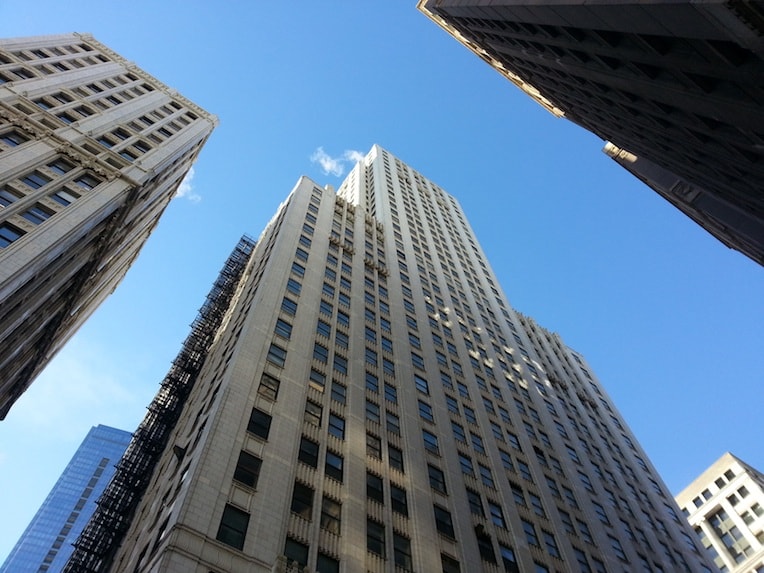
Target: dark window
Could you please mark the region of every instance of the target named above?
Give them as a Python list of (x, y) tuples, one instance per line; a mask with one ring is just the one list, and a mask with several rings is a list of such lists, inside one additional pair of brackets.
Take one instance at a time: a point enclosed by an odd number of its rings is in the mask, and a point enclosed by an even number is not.
[(472, 513), (481, 517), (485, 516), (481, 498), (479, 493), (474, 491), (470, 489), (466, 489), (467, 497), (471, 512)]
[(367, 434), (366, 438), (367, 450), (367, 455), (381, 460), (381, 449), (382, 447), (380, 438), (376, 436), (371, 434)]
[(263, 373), (260, 384), (258, 388), (258, 393), (265, 398), (274, 401), (277, 399), (280, 383), (278, 379), (266, 373)]
[(346, 400), (346, 387), (342, 384), (336, 381), (332, 381), (331, 392), (331, 399), (341, 404), (345, 404)]
[(248, 425), (247, 430), (253, 434), (263, 439), (267, 440), (268, 438), (272, 417), (265, 412), (256, 408), (253, 408)]
[(385, 556), (385, 530), (384, 525), (370, 519), (367, 519), (367, 551), (378, 554), (384, 558)]
[(243, 549), (245, 539), (250, 515), (246, 512), (226, 503), (216, 538), (220, 541), (239, 550)]
[(37, 203), (26, 211), (22, 213), (22, 217), (34, 224), (39, 224), (45, 221), (55, 213), (52, 210), (39, 203)]
[(314, 468), (317, 468), (319, 445), (308, 438), (302, 437), (298, 456), (298, 460)]
[(285, 321), (281, 319), (277, 319), (276, 325), (274, 331), (276, 335), (286, 339), (290, 339), (292, 330), (292, 325)]
[(439, 450), (438, 443), (436, 435), (426, 430), (422, 430), (422, 432), (425, 449), (434, 454), (439, 455)]
[(323, 409), (321, 405), (310, 400), (307, 400), (306, 403), (304, 415), (304, 421), (317, 426), (321, 426), (322, 412)]
[(396, 567), (408, 571), (412, 571), (412, 560), (410, 543), (409, 539), (394, 532), (394, 559)]
[(258, 480), (262, 462), (260, 459), (245, 451), (241, 451), (238, 460), (234, 475), (234, 480), (250, 487), (255, 488)]
[(393, 446), (388, 445), (388, 451), (389, 463), (390, 467), (404, 473), (404, 466), (402, 450)]
[(286, 355), (287, 354), (285, 349), (273, 343), (270, 346), (267, 357), (267, 360), (271, 363), (279, 367), (283, 367), (285, 363)]
[(329, 418), (329, 425), (328, 430), (330, 434), (344, 441), (345, 433), (345, 420), (339, 416), (333, 413), (330, 413)]
[(407, 498), (405, 490), (391, 483), (390, 488), (390, 493), (392, 510), (404, 516), (408, 516)]
[(428, 465), (428, 469), (429, 481), (431, 488), (445, 495), (447, 494), (446, 484), (444, 474), (440, 469), (432, 465)]
[(502, 528), (506, 529), (506, 524), (505, 520), (501, 506), (496, 503), (489, 501), (488, 503), (489, 509), (491, 516), (492, 522), (496, 525)]
[(74, 183), (80, 187), (88, 190), (92, 189), (101, 183), (100, 179), (92, 175), (88, 174), (84, 174), (74, 180)]
[(334, 534), (339, 535), (341, 522), (341, 504), (333, 499), (324, 496), (322, 501), (321, 522), (320, 527)]
[(339, 561), (326, 555), (319, 553), (317, 558), (316, 573), (339, 573)]
[(28, 186), (34, 189), (38, 189), (51, 181), (51, 178), (36, 171), (32, 172), (22, 178), (21, 177), (21, 181)]
[(325, 474), (330, 477), (340, 482), (343, 482), (343, 469), (344, 459), (339, 455), (327, 450), (325, 464)]
[(453, 539), (455, 536), (450, 512), (443, 508), (437, 505), (433, 505), (437, 531)]
[(367, 499), (375, 501), (384, 505), (383, 481), (380, 477), (368, 472), (366, 473), (366, 491)]
[(291, 511), (303, 518), (310, 521), (312, 511), (314, 490), (311, 488), (299, 482), (295, 482), (293, 492), (291, 507)]
[(0, 141), (5, 144), (11, 147), (17, 146), (29, 140), (29, 138), (23, 134), (17, 131), (13, 130), (7, 132), (0, 135)]
[(442, 573), (460, 573), (460, 565), (458, 561), (451, 557), (441, 553)]
[(306, 545), (287, 537), (284, 550), (284, 555), (286, 556), (288, 563), (293, 562), (297, 563), (304, 567), (307, 566), (308, 554), (309, 547)]
[(475, 530), (479, 551), (482, 560), (491, 563), (496, 563), (496, 558), (491, 539), (482, 526), (477, 526)]
[(297, 307), (297, 303), (286, 297), (284, 297), (281, 305), (281, 309), (284, 313), (292, 316), (296, 313)]

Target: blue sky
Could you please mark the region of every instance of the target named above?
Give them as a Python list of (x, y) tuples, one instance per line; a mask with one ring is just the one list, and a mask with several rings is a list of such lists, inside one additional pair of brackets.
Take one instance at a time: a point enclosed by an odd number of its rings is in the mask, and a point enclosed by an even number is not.
[(455, 196), (461, 203), (513, 307), (532, 316), (585, 355), (674, 494), (727, 450), (764, 469), (764, 448), (760, 439), (764, 270), (748, 259), (722, 245), (601, 153), (602, 141), (570, 123), (553, 117), (415, 10), (415, 0), (384, 2), (252, 2), (134, 1), (126, 2), (5, 0), (0, 5), (1, 38), (77, 31), (89, 33), (220, 118), (221, 122), (197, 162), (189, 193), (173, 201), (128, 277), (72, 340), (0, 424), (0, 511), (15, 518), (0, 520), (0, 561), (4, 558), (91, 426), (101, 423), (133, 431), (166, 372), (219, 269), (241, 234), (257, 236), (301, 174), (337, 187), (342, 177), (322, 171), (320, 162), (310, 160), (320, 147), (329, 158), (343, 159), (345, 152), (366, 152), (377, 142)]

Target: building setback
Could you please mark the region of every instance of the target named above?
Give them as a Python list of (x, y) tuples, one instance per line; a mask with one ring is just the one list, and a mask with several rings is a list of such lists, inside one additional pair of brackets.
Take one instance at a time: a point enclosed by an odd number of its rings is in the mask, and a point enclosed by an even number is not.
[(218, 120), (88, 35), (68, 34), (62, 35), (0, 40), (0, 341), (0, 419), (68, 339), (124, 277)]
[(302, 177), (255, 244), (244, 238), (224, 268), (189, 337), (77, 547), (66, 571), (221, 573), (295, 571), (294, 562), (320, 573), (350, 572), (569, 571), (709, 571), (699, 542), (678, 514), (673, 499), (582, 357), (510, 307), (456, 199), (377, 145), (354, 168), (335, 194)]
[(739, 573), (764, 573), (764, 490), (764, 475), (730, 453), (726, 453), (676, 496), (676, 501), (717, 566), (722, 572)]
[(74, 543), (95, 509), (97, 500), (113, 475), (115, 466), (122, 456), (131, 438), (131, 433), (100, 425), (91, 429), (38, 511), (0, 568), (0, 573), (40, 573), (61, 571), (72, 553)]
[(567, 118), (607, 141), (603, 151), (724, 243), (764, 265), (764, 9), (760, 2), (715, 0), (700, 2), (583, 1), (469, 0), (419, 0), (421, 11), (555, 115)]

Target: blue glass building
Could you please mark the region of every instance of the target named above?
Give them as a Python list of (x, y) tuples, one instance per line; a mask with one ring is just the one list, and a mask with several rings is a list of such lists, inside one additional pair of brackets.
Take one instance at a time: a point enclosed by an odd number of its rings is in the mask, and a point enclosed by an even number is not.
[(130, 432), (100, 425), (91, 429), (38, 511), (16, 544), (5, 562), (0, 568), (0, 573), (37, 573), (61, 571), (72, 552), (74, 543), (96, 507), (96, 502), (113, 475), (115, 465), (124, 453), (131, 438)]

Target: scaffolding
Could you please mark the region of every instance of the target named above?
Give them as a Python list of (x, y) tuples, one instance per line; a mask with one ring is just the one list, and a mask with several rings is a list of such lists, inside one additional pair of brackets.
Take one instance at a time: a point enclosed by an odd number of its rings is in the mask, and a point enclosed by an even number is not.
[(65, 573), (104, 573), (109, 570), (115, 555), (130, 525), (137, 507), (150, 482), (154, 469), (168, 442), (224, 318), (255, 246), (255, 241), (244, 235), (227, 260), (191, 327), (191, 331), (165, 377), (143, 420), (135, 432), (125, 453), (117, 465), (115, 474), (97, 503), (97, 509), (74, 545), (75, 549), (65, 568)]

